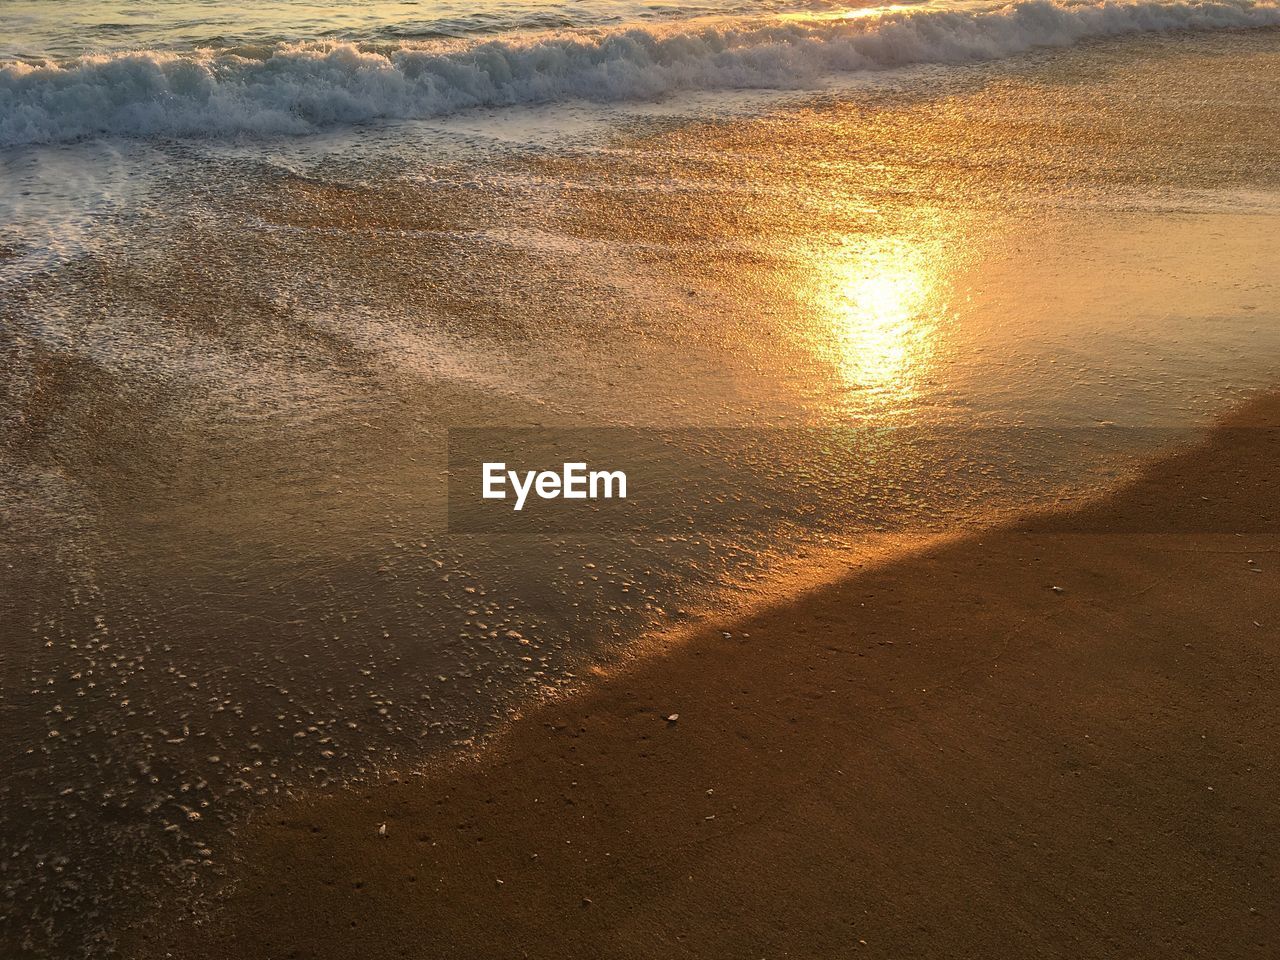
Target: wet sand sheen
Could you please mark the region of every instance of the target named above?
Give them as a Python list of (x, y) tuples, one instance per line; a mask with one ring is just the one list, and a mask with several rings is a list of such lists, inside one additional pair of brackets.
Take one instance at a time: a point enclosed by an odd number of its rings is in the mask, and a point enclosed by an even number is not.
[(1200, 444), (1157, 459), (1133, 483), (1082, 509), (1032, 518), (873, 567), (648, 657), (510, 725), (482, 755), (413, 778), (260, 810), (238, 844), (235, 882), (210, 923), (172, 927), (163, 912), (135, 946), (140, 957), (442, 957), (1071, 956), (1075, 957), (1266, 956), (1280, 929), (1272, 897), (1277, 869), (1266, 840), (1280, 828), (1272, 734), (1279, 721), (1276, 601), (1280, 585), (1280, 397), (1250, 404)]

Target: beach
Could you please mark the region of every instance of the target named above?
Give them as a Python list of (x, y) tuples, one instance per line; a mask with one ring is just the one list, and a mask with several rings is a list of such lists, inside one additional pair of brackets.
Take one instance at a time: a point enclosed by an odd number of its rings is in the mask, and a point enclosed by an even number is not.
[(235, 881), (209, 920), (143, 925), (139, 957), (712, 957), (1269, 956), (1280, 930), (1274, 897), (1276, 863), (1267, 839), (1276, 829), (1277, 629), (1280, 401), (1266, 397), (1238, 411), (1207, 440), (1157, 459), (1130, 485), (1076, 511), (1041, 515), (857, 570), (741, 619), (725, 619), (588, 682), (577, 694), (534, 709), (502, 730), (476, 754), (408, 777), (275, 806), (255, 814), (236, 843)]
[[(1280, 7), (1269, 0), (1083, 2), (946, 0), (868, 8), (808, 0), (710, 0), (687, 11), (643, 0), (311, 4), (280, 0), (13, 0), (0, 12), (0, 796), (0, 956), (64, 960), (285, 956), (883, 956), (1252, 955), (1274, 940), (1267, 900), (1274, 572), (1271, 513), (1280, 323)], [(626, 497), (508, 502), (480, 496), (486, 463), (503, 474), (626, 473)]]

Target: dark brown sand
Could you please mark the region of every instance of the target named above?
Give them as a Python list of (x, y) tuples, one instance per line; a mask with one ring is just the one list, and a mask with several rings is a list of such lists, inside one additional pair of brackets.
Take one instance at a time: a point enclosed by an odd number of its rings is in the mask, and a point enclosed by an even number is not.
[(135, 932), (130, 956), (197, 958), (779, 958), (1275, 957), (1280, 949), (1280, 522), (1280, 400), (1257, 402), (1200, 446), (1157, 461), (1127, 488), (1081, 511), (975, 535), (862, 571), (632, 663), (572, 698), (541, 706), (503, 732), (480, 757), (421, 777), (262, 811), (239, 839), (236, 884), (207, 924), (158, 917)]

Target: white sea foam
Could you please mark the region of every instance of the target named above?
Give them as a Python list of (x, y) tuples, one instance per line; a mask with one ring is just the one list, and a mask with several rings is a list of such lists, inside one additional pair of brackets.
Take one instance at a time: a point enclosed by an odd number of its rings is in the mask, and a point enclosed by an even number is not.
[(1280, 25), (1280, 5), (1274, 0), (1079, 3), (1027, 0), (996, 8), (895, 10), (848, 17), (741, 19), (443, 44), (404, 43), (371, 49), (342, 43), (283, 44), (256, 56), (200, 51), (185, 53), (149, 51), (85, 57), (64, 63), (10, 63), (0, 67), (0, 146), (62, 142), (93, 136), (172, 137), (253, 137), (303, 134), (328, 126), (388, 118), (430, 118), (477, 106), (515, 105), (577, 99), (608, 101), (649, 99), (684, 90), (803, 87), (831, 74), (923, 63), (959, 63), (1012, 56), (1040, 46), (1067, 46), (1086, 39), (1163, 31), (1250, 28)]

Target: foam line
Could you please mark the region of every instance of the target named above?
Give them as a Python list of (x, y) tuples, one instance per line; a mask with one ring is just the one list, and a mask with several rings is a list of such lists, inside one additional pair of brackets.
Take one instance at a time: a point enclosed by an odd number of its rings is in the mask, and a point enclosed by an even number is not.
[(441, 44), (403, 43), (370, 48), (340, 43), (285, 44), (265, 50), (258, 56), (200, 51), (185, 53), (146, 51), (86, 57), (65, 63), (9, 63), (0, 67), (0, 146), (69, 141), (93, 136), (162, 137), (260, 137), (303, 134), (326, 127), (385, 118), (430, 118), (473, 107), (543, 103), (574, 99), (609, 101), (650, 99), (685, 90), (803, 87), (826, 75), (923, 63), (961, 63), (1012, 56), (1037, 47), (1070, 45), (1086, 39), (1166, 31), (1254, 28), (1280, 25), (1280, 6), (1273, 0), (1079, 3), (1027, 0), (986, 10), (923, 8), (841, 18), (751, 18)]

